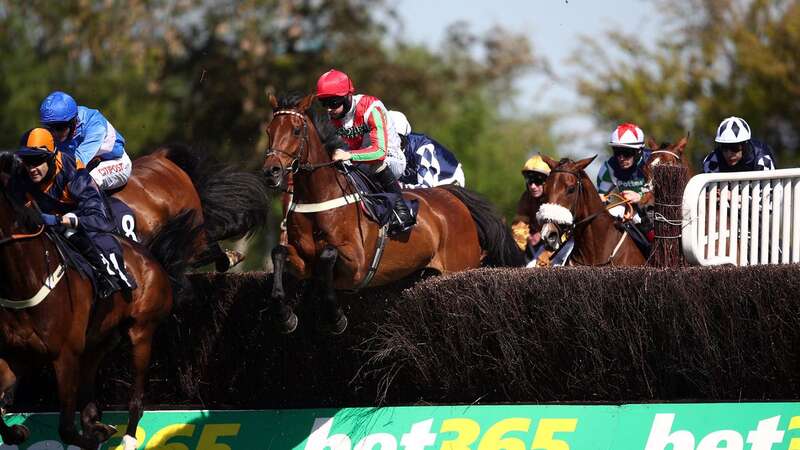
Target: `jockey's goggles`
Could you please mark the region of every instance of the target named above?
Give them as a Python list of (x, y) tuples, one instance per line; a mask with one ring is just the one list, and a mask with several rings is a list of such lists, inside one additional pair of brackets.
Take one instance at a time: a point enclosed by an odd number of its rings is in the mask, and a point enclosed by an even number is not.
[(530, 172), (523, 174), (527, 185), (534, 184), (541, 186), (546, 182), (548, 175), (536, 172)]
[(740, 153), (744, 151), (744, 147), (743, 143), (732, 143), (728, 144), (720, 144), (721, 152), (736, 153)]
[(71, 127), (72, 123), (71, 121), (67, 121), (65, 122), (55, 122), (46, 124), (45, 126), (52, 131), (59, 133), (61, 133), (67, 130)]
[(49, 153), (44, 153), (40, 154), (36, 154), (20, 155), (19, 157), (23, 164), (29, 167), (35, 167), (48, 162), (53, 155)]
[(330, 97), (325, 97), (319, 99), (321, 105), (328, 109), (335, 109), (341, 106), (345, 103), (345, 97), (335, 96)]
[(636, 156), (639, 153), (639, 149), (624, 147), (613, 147), (613, 152), (614, 156), (622, 156), (627, 158)]

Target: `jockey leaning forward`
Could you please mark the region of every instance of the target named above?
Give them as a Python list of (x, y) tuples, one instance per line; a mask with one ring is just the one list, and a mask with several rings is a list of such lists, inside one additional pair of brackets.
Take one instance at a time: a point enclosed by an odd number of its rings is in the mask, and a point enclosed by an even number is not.
[(611, 207), (608, 212), (622, 220), (625, 225), (631, 221), (635, 224), (637, 229), (627, 226), (631, 235), (645, 254), (649, 254), (653, 227), (646, 214), (639, 209), (642, 198), (649, 190), (643, 168), (651, 153), (650, 149), (645, 148), (645, 137), (641, 128), (632, 123), (624, 123), (617, 126), (613, 131), (610, 138), (609, 145), (613, 152), (613, 156), (605, 161), (597, 175), (597, 190), (605, 202), (610, 205), (624, 201), (630, 204), (632, 208), (628, 208), (625, 204)]
[(760, 141), (751, 138), (751, 129), (744, 119), (732, 116), (723, 120), (718, 127), (715, 139), (715, 149), (703, 159), (703, 173), (761, 171), (775, 170), (775, 159), (774, 154), (770, 146)]
[(393, 232), (402, 232), (411, 228), (415, 222), (415, 218), (402, 198), (401, 189), (397, 180), (403, 173), (406, 165), (405, 157), (400, 147), (400, 140), (388, 115), (388, 111), (380, 100), (369, 95), (355, 94), (353, 83), (346, 74), (337, 70), (330, 70), (322, 75), (317, 82), (317, 98), (326, 110), (337, 133), (349, 147), (348, 149), (337, 149), (331, 156), (334, 161), (350, 161), (355, 164), (359, 164), (364, 172), (387, 192), (398, 195), (394, 207), (400, 227)]
[(437, 186), (454, 184), (461, 187), (465, 187), (465, 179), (462, 166), (453, 153), (437, 141), (422, 133), (412, 132), (410, 124), (404, 113), (397, 111), (389, 111), (389, 115), (400, 138), (402, 150), (406, 160), (406, 169), (399, 179), (400, 185), (407, 189), (428, 188)]
[(103, 299), (123, 288), (135, 288), (124, 268), (121, 247), (111, 234), (115, 227), (106, 209), (104, 195), (99, 189), (82, 162), (56, 148), (55, 137), (48, 129), (34, 128), (23, 135), (20, 149), (16, 153), (26, 172), (11, 179), (9, 191), (20, 203), (37, 205), (44, 224), (63, 234), (67, 239), (85, 258), (96, 274), (96, 294)]
[(132, 169), (132, 163), (124, 149), (125, 139), (98, 110), (77, 105), (72, 96), (60, 91), (55, 91), (47, 96), (40, 105), (40, 123), (54, 134), (59, 151), (72, 156), (88, 169), (91, 176), (102, 190), (113, 190), (126, 184)]

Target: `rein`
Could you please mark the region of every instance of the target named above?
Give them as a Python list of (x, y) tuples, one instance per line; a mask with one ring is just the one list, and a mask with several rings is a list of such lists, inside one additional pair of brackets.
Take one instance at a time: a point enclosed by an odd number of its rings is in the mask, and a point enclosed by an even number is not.
[(32, 233), (26, 234), (22, 233), (14, 234), (8, 237), (0, 239), (0, 245), (20, 240), (30, 239), (38, 236), (42, 234), (45, 228), (45, 225), (40, 225), (38, 231)]

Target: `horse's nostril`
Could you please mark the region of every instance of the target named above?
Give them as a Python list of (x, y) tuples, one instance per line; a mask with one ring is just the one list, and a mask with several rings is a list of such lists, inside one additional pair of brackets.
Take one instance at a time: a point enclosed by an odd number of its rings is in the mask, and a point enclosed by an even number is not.
[(281, 172), (281, 168), (277, 166), (273, 166), (271, 169), (271, 174), (273, 175), (277, 175)]

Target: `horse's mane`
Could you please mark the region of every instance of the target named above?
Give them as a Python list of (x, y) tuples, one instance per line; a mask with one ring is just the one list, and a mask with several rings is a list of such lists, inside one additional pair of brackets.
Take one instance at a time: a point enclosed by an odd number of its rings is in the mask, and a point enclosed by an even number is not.
[(21, 165), (13, 152), (7, 151), (0, 151), (0, 190), (11, 206), (18, 221), (26, 228), (33, 228), (43, 224), (41, 216), (35, 209), (26, 207), (22, 204), (9, 192), (8, 185), (13, 177), (18, 177), (27, 176), (21, 169)]
[[(311, 119), (324, 146), (328, 152), (333, 152), (334, 150), (347, 147), (341, 138), (336, 132), (336, 129), (330, 121), (328, 115), (309, 107), (305, 112)], [(280, 94), (277, 99), (277, 110), (296, 109), (304, 97), (302, 93), (295, 92)]]

